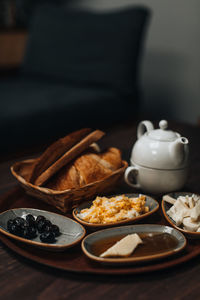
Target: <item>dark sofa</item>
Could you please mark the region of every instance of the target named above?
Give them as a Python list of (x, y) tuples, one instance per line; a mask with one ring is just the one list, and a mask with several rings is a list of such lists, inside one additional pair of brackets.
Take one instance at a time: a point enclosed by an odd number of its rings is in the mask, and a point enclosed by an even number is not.
[(62, 136), (73, 130), (83, 127), (98, 127), (115, 122), (122, 122), (137, 115), (139, 100), (139, 86), (138, 71), (145, 30), (150, 11), (143, 7), (136, 7), (113, 12), (99, 13), (80, 11), (67, 11), (60, 7), (45, 5), (37, 8), (30, 23), (28, 43), (23, 63), (17, 76), (11, 79), (0, 80), (0, 133), (2, 142), (1, 151), (33, 144)]

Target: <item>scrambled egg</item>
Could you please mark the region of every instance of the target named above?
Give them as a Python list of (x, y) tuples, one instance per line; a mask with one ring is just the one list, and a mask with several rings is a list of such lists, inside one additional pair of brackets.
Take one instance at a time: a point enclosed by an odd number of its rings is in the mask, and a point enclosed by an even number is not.
[(144, 195), (140, 195), (140, 197), (136, 198), (129, 198), (124, 195), (109, 198), (103, 197), (96, 197), (91, 207), (81, 210), (77, 216), (83, 220), (90, 223), (99, 223), (103, 224), (115, 222), (127, 219), (131, 219), (149, 211), (149, 207), (145, 206), (146, 198)]

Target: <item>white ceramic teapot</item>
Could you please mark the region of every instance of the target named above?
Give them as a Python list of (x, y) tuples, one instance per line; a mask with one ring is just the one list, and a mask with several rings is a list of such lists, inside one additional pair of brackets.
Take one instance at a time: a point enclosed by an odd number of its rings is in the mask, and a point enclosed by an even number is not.
[(167, 129), (168, 125), (167, 120), (161, 120), (159, 123), (159, 129), (155, 129), (152, 123), (146, 120), (139, 123), (137, 130), (137, 136), (138, 138), (133, 148), (130, 160), (131, 166), (126, 169), (124, 177), (127, 183), (135, 188), (139, 188), (152, 194), (169, 192), (181, 189), (184, 185), (187, 178), (188, 156), (188, 139), (180, 136), (180, 134)]

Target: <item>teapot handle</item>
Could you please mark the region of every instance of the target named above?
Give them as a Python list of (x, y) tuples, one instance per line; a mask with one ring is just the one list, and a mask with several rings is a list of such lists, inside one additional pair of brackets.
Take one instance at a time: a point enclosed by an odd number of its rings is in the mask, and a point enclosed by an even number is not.
[(138, 140), (143, 134), (144, 136), (145, 131), (149, 132), (153, 130), (154, 130), (154, 126), (153, 125), (150, 121), (146, 120), (145, 121), (141, 121), (138, 126), (137, 131), (137, 136)]
[[(139, 172), (138, 168), (135, 166), (129, 166), (125, 171), (124, 175), (124, 179), (127, 184), (132, 187), (137, 188), (141, 188), (140, 184), (137, 181), (138, 172)], [(135, 183), (131, 181), (129, 177), (131, 175), (135, 182)]]

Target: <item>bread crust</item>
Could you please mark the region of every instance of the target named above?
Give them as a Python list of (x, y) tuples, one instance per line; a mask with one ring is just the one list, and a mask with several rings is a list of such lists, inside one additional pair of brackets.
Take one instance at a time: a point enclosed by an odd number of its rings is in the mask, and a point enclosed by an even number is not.
[(62, 168), (51, 180), (47, 182), (46, 187), (57, 190), (65, 190), (73, 188), (78, 188), (96, 181), (101, 180), (108, 176), (112, 174), (112, 172), (116, 170), (121, 167), (122, 163), (120, 150), (116, 148), (110, 148), (102, 153), (96, 153), (91, 150), (86, 151), (86, 152), (74, 160), (75, 161), (71, 164)]
[[(70, 163), (84, 151), (93, 143), (100, 139), (105, 133), (103, 131), (97, 130), (93, 131), (88, 134), (88, 129), (84, 129), (86, 130), (76, 132), (71, 134), (73, 137), (75, 134), (75, 138), (73, 138), (73, 146), (70, 139), (66, 137), (67, 143), (65, 144), (66, 152), (60, 156), (57, 155), (57, 159), (52, 159), (52, 163), (49, 167), (45, 168), (46, 167), (41, 167), (42, 165), (41, 160), (43, 163), (45, 155), (45, 152), (41, 157), (40, 162), (37, 166), (37, 163), (34, 169), (33, 172), (35, 172), (35, 168), (39, 168), (43, 170), (42, 171), (41, 173), (40, 171), (38, 176), (35, 175), (35, 179), (33, 183), (38, 186), (42, 185), (48, 180), (56, 173), (60, 170), (66, 165)], [(47, 148), (46, 155), (47, 158), (51, 156), (53, 150), (53, 146), (48, 149)], [(33, 181), (33, 177), (32, 175), (32, 179)]]
[(90, 128), (85, 128), (74, 132), (64, 137), (59, 139), (48, 147), (42, 154), (39, 158), (36, 159), (33, 169), (29, 176), (28, 181), (32, 183), (35, 183), (39, 176), (44, 172), (53, 164), (65, 153), (70, 149), (76, 144), (79, 142), (92, 131)]

